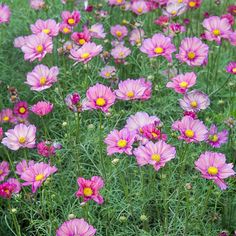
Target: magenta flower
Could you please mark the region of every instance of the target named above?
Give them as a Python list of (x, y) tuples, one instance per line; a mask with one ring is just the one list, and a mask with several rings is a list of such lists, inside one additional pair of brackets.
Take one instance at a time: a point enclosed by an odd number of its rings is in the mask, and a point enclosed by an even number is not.
[(191, 112), (195, 112), (195, 113), (205, 109), (210, 105), (210, 100), (208, 96), (208, 95), (200, 91), (196, 90), (192, 90), (191, 92), (185, 94), (183, 98), (183, 99), (178, 100), (180, 101), (180, 105), (183, 110)]
[(197, 77), (195, 73), (193, 72), (189, 72), (191, 73), (181, 74), (177, 75), (177, 76), (172, 78), (170, 83), (169, 81), (166, 86), (168, 88), (172, 88), (176, 91), (175, 92), (183, 94), (187, 92), (189, 88), (195, 85)]
[(175, 130), (179, 131), (180, 133), (179, 139), (181, 140), (185, 140), (187, 143), (194, 142), (198, 142), (206, 140), (207, 138), (208, 131), (206, 127), (203, 123), (203, 122), (197, 119), (193, 119), (192, 117), (188, 116), (184, 116), (181, 121), (175, 121), (172, 125), (172, 129)]
[(81, 105), (80, 100), (81, 102), (81, 98), (79, 94), (80, 93), (75, 92), (74, 93), (68, 94), (65, 99), (65, 102), (67, 106), (71, 111), (76, 112), (80, 112), (82, 108)]
[(114, 104), (116, 97), (114, 93), (110, 88), (104, 85), (100, 84), (96, 84), (88, 89), (86, 93), (87, 99), (88, 100), (86, 105), (89, 109), (93, 109), (100, 110), (104, 112), (107, 112), (110, 107)]
[(5, 161), (1, 161), (3, 162), (0, 162), (0, 182), (3, 181), (6, 176), (8, 176), (8, 175), (10, 171), (9, 167), (9, 163)]
[(78, 11), (73, 11), (72, 13), (68, 11), (63, 11), (61, 15), (63, 22), (69, 25), (70, 26), (76, 26), (80, 21), (81, 15), (80, 17), (80, 12)]
[(8, 199), (11, 198), (12, 194), (13, 194), (16, 187), (16, 185), (15, 184), (11, 184), (11, 183), (6, 182), (1, 184), (0, 185), (0, 197)]
[(93, 38), (104, 39), (106, 37), (106, 33), (104, 32), (104, 28), (102, 24), (98, 23), (97, 23), (93, 25), (92, 25), (90, 29), (89, 28), (90, 33)]
[(135, 132), (130, 131), (126, 128), (125, 128), (121, 130), (120, 131), (116, 130), (111, 131), (106, 138), (104, 142), (107, 144), (107, 151), (108, 155), (112, 155), (116, 153), (125, 153), (128, 155), (132, 155), (132, 144), (134, 143), (136, 134)]
[(138, 79), (136, 80), (132, 79), (128, 79), (124, 81), (121, 81), (118, 85), (118, 90), (115, 91), (117, 98), (121, 100), (139, 100), (137, 99), (145, 100), (150, 99), (151, 95), (151, 92), (152, 84), (149, 80), (147, 83), (144, 79)]
[(0, 24), (5, 23), (9, 23), (11, 14), (11, 12), (9, 8), (6, 4), (1, 3), (0, 6)]
[(86, 43), (81, 47), (78, 49), (74, 49), (76, 48), (71, 49), (70, 54), (70, 58), (71, 58), (76, 61), (86, 63), (91, 60), (91, 59), (99, 54), (102, 50), (103, 49), (101, 45), (97, 45), (94, 43), (89, 42), (87, 43)]
[(206, 44), (202, 43), (203, 42), (199, 39), (195, 37), (191, 38), (184, 38), (181, 43), (179, 51), (179, 54), (176, 54), (176, 58), (177, 58), (182, 62), (186, 62), (188, 65), (193, 66), (200, 66), (207, 63), (208, 53), (209, 48), (208, 47)]
[(124, 46), (119, 44), (120, 45), (118, 45), (114, 48), (111, 50), (111, 54), (115, 60), (116, 59), (121, 60), (125, 58), (130, 55), (131, 51), (130, 49)]
[(9, 149), (14, 150), (14, 151), (19, 149), (20, 148), (34, 148), (35, 144), (36, 134), (36, 127), (33, 125), (26, 126), (25, 124), (18, 124), (12, 129), (10, 129), (5, 133), (6, 137), (2, 139), (2, 144), (8, 147)]
[(29, 167), (35, 164), (36, 163), (32, 160), (28, 161), (28, 164), (26, 160), (23, 160), (17, 164), (16, 167), (16, 172), (18, 175), (22, 175), (23, 172)]
[(16, 116), (24, 119), (27, 119), (29, 114), (29, 111), (27, 102), (23, 101), (21, 101), (17, 102), (14, 106), (14, 107), (13, 111)]
[(53, 48), (53, 44), (52, 39), (51, 37), (44, 33), (40, 33), (36, 35), (33, 35), (27, 36), (25, 43), (21, 48), (24, 53), (24, 58), (25, 60), (29, 60), (31, 62), (37, 59), (39, 61), (40, 61), (44, 58), (47, 53), (52, 53)]
[(57, 82), (57, 77), (59, 73), (59, 68), (55, 66), (56, 67), (48, 68), (47, 66), (40, 64), (42, 65), (37, 65), (33, 70), (33, 71), (28, 73), (27, 76), (27, 80), (25, 83), (31, 86), (31, 90), (38, 91), (42, 91), (49, 88), (55, 83)]
[(106, 79), (109, 79), (115, 76), (116, 70), (116, 68), (112, 66), (105, 66), (105, 67), (101, 69), (100, 76)]
[(130, 34), (129, 41), (131, 45), (134, 45), (141, 46), (142, 43), (144, 38), (144, 30), (142, 29), (135, 29), (131, 31)]
[(63, 223), (57, 230), (56, 232), (56, 236), (65, 236), (76, 235), (93, 236), (96, 234), (96, 229), (92, 226), (87, 223), (84, 219), (73, 219)]
[(2, 140), (4, 132), (2, 127), (0, 127), (0, 142)]
[(220, 17), (216, 16), (211, 16), (203, 21), (203, 25), (205, 29), (206, 29), (204, 33), (207, 40), (211, 41), (215, 41), (219, 44), (220, 44), (222, 39), (224, 38), (228, 38), (229, 34), (230, 32), (231, 34), (231, 26), (228, 20), (224, 18), (222, 20)]
[(174, 45), (172, 44), (171, 39), (172, 38), (167, 37), (162, 34), (158, 33), (158, 34), (153, 35), (153, 37), (144, 40), (142, 45), (140, 49), (142, 52), (147, 54), (150, 58), (155, 57), (162, 56), (166, 58), (169, 62), (172, 62), (172, 53), (176, 51), (176, 49)]
[(0, 113), (0, 123), (14, 123), (15, 121), (14, 114), (13, 116), (13, 111), (11, 109), (7, 108), (8, 109), (3, 109)]
[(128, 35), (128, 30), (126, 26), (116, 25), (114, 26), (112, 26), (111, 29), (111, 34), (119, 40), (121, 40), (126, 36)]
[(6, 182), (10, 184), (14, 185), (14, 190), (13, 188), (12, 193), (17, 194), (21, 191), (21, 183), (15, 178), (9, 178)]
[(231, 62), (227, 65), (226, 70), (227, 72), (231, 74), (236, 75), (236, 60), (235, 62)]
[(46, 21), (39, 19), (34, 23), (36, 24), (31, 24), (31, 26), (30, 27), (33, 34), (37, 34), (42, 32), (48, 35), (49, 36), (54, 37), (58, 35), (59, 31), (59, 24), (57, 24), (55, 20), (51, 19), (45, 20)]
[(152, 141), (148, 142), (145, 146), (140, 146), (134, 150), (134, 154), (136, 158), (138, 165), (143, 166), (148, 164), (153, 166), (157, 172), (160, 168), (165, 166), (166, 162), (170, 161), (171, 159), (175, 158), (176, 152), (175, 148), (161, 140), (156, 143), (150, 142)]
[(98, 176), (94, 176), (90, 179), (92, 180), (87, 180), (81, 177), (78, 178), (77, 181), (79, 188), (77, 192), (76, 193), (77, 198), (78, 198), (82, 197), (84, 202), (86, 202), (90, 200), (94, 200), (96, 203), (101, 204), (104, 202), (103, 198), (100, 194), (99, 192), (102, 187), (103, 189), (104, 183), (104, 182), (102, 178)]
[(207, 143), (209, 143), (212, 147), (219, 148), (223, 145), (221, 144), (227, 143), (228, 137), (228, 132), (227, 130), (223, 130), (220, 132), (218, 132), (218, 129), (216, 125), (212, 124), (208, 133), (208, 136)]
[(135, 1), (131, 4), (131, 8), (132, 12), (133, 12), (138, 15), (141, 15), (146, 13), (150, 10), (149, 9), (147, 2), (146, 2), (143, 0), (137, 0), (139, 1)]
[(35, 164), (30, 166), (21, 174), (20, 178), (27, 182), (22, 183), (22, 186), (27, 186), (31, 185), (32, 189), (32, 191), (34, 194), (37, 190), (50, 175), (54, 174), (57, 170), (58, 169), (54, 166), (51, 167), (50, 165), (43, 162), (39, 162), (41, 163), (35, 163)]
[(225, 155), (221, 153), (211, 152), (208, 151), (200, 155), (199, 159), (195, 162), (195, 168), (199, 171), (201, 172), (203, 178), (209, 179), (215, 181), (213, 182), (219, 186), (221, 190), (223, 190), (227, 189), (227, 185), (224, 180), (224, 179), (235, 175), (235, 173), (233, 169), (233, 165), (232, 163), (228, 164), (226, 163), (226, 159)]
[(142, 140), (142, 144), (146, 144), (148, 141), (152, 141), (161, 140), (166, 141), (167, 139), (167, 135), (163, 133), (162, 132), (160, 129), (159, 130), (155, 123), (153, 123), (143, 126), (142, 130), (142, 134), (141, 135), (145, 138)]
[(230, 25), (233, 26), (235, 21), (234, 20), (234, 16), (229, 13), (227, 14), (225, 14), (221, 16), (221, 19), (227, 19)]
[(49, 103), (51, 102), (43, 101), (39, 101), (39, 102), (32, 106), (31, 109), (32, 112), (41, 117), (46, 115), (51, 112), (53, 108), (53, 104)]
[(39, 155), (43, 156), (48, 158), (54, 155), (55, 155), (55, 149), (53, 145), (49, 142), (47, 142), (43, 141), (37, 144), (37, 151)]
[(229, 41), (231, 45), (236, 46), (236, 31), (232, 31), (229, 35)]
[(87, 27), (85, 26), (84, 25), (83, 30), (82, 32), (75, 32), (71, 35), (71, 39), (77, 44), (80, 46), (81, 46), (90, 41), (91, 40), (91, 36), (89, 31)]

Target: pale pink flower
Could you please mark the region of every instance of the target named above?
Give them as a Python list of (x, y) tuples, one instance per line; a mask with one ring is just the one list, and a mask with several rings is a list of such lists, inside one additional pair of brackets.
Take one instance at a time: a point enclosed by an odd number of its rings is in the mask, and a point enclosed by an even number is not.
[(70, 26), (76, 26), (80, 21), (81, 16), (79, 11), (75, 11), (71, 12), (67, 11), (63, 11), (61, 14), (62, 19), (64, 23), (68, 24)]
[(36, 24), (31, 24), (30, 28), (31, 28), (32, 33), (37, 34), (42, 32), (48, 35), (49, 36), (54, 37), (58, 35), (59, 31), (59, 24), (57, 24), (55, 20), (51, 19), (45, 20), (46, 21), (39, 19), (34, 23)]
[(166, 58), (169, 62), (172, 62), (172, 53), (176, 51), (176, 49), (174, 45), (172, 44), (171, 39), (172, 38), (167, 37), (162, 34), (158, 33), (159, 34), (154, 34), (152, 38), (145, 39), (140, 49), (142, 52), (147, 54), (150, 58), (155, 57), (162, 56)]
[(82, 197), (84, 202), (86, 202), (90, 200), (94, 200), (96, 203), (101, 204), (104, 202), (103, 197), (99, 194), (100, 189), (104, 187), (104, 182), (102, 178), (98, 176), (93, 176), (90, 181), (81, 177), (80, 176), (77, 180), (78, 186), (79, 184), (79, 189), (76, 193), (77, 198), (78, 198)]
[(112, 66), (105, 66), (105, 67), (101, 69), (100, 76), (106, 79), (109, 79), (115, 76), (116, 70), (116, 68)]
[(36, 9), (34, 10), (39, 10), (43, 8), (45, 5), (45, 1), (43, 0), (30, 0), (30, 4), (31, 8)]
[(16, 48), (20, 48), (25, 45), (25, 44), (27, 40), (27, 36), (21, 36), (14, 39), (14, 47)]
[(181, 74), (177, 75), (177, 76), (172, 78), (170, 83), (169, 81), (166, 86), (168, 88), (172, 88), (176, 91), (175, 92), (183, 94), (187, 92), (189, 88), (195, 85), (197, 77), (195, 73), (193, 72), (189, 72), (191, 73)]
[(12, 191), (12, 193), (17, 194), (21, 191), (21, 183), (15, 178), (9, 178), (6, 182), (14, 185), (14, 187)]
[(73, 29), (71, 28), (73, 27), (67, 24), (62, 22), (63, 23), (60, 23), (59, 27), (59, 31), (63, 33), (64, 34), (70, 34), (71, 33)]
[(9, 23), (11, 14), (11, 12), (9, 8), (6, 4), (0, 3), (0, 24), (5, 23)]
[(19, 176), (20, 175), (29, 167), (35, 164), (34, 160), (31, 160), (27, 162), (26, 160), (23, 160), (19, 162), (16, 166), (16, 172)]
[(90, 33), (93, 38), (104, 39), (106, 36), (106, 32), (105, 34), (103, 24), (99, 23), (95, 23), (97, 24), (92, 25), (90, 29), (89, 28)]
[(212, 147), (219, 148), (225, 143), (227, 143), (228, 137), (228, 132), (227, 130), (223, 130), (219, 132), (218, 133), (218, 129), (216, 125), (212, 124), (209, 130), (208, 135), (207, 143), (209, 143)]
[(115, 5), (119, 6), (125, 4), (125, 0), (108, 0), (110, 5), (112, 6)]
[(234, 32), (229, 33), (229, 41), (231, 45), (236, 46), (236, 31), (232, 31)]
[(20, 178), (26, 182), (22, 183), (22, 186), (30, 186), (30, 184), (32, 188), (32, 192), (35, 193), (37, 190), (50, 175), (54, 174), (57, 170), (58, 169), (54, 166), (50, 166), (50, 165), (43, 162), (39, 162), (41, 163), (35, 163), (35, 164), (30, 166), (21, 174)]
[(26, 60), (30, 60), (30, 62), (31, 62), (37, 59), (39, 61), (40, 61), (44, 58), (47, 53), (52, 53), (53, 47), (53, 45), (52, 38), (47, 35), (48, 34), (42, 33), (38, 33), (40, 34), (27, 36), (25, 43), (21, 48), (24, 53), (24, 59)]
[(116, 25), (114, 26), (112, 26), (111, 29), (111, 34), (119, 40), (121, 40), (126, 36), (128, 35), (128, 30), (126, 26)]
[(221, 153), (211, 152), (208, 151), (200, 155), (199, 159), (195, 162), (195, 167), (197, 170), (201, 172), (203, 178), (213, 180), (215, 184), (219, 186), (221, 190), (223, 190), (227, 189), (227, 185), (224, 180), (225, 179), (231, 176), (235, 176), (235, 171), (233, 169), (233, 165), (232, 163), (228, 164), (226, 163), (226, 159), (225, 155)]
[(133, 45), (141, 46), (142, 43), (144, 38), (144, 30), (142, 29), (135, 29), (131, 31), (129, 39), (130, 44)]
[(4, 109), (2, 109), (0, 113), (0, 123), (14, 123), (15, 121), (14, 115), (12, 110), (8, 108)]
[(35, 144), (36, 134), (36, 127), (33, 125), (26, 126), (25, 124), (18, 124), (12, 129), (10, 129), (5, 133), (6, 137), (2, 139), (2, 144), (6, 146), (10, 149), (15, 151), (21, 148), (34, 148)]
[(31, 90), (37, 91), (41, 91), (50, 88), (53, 84), (57, 82), (57, 77), (59, 73), (59, 68), (57, 67), (48, 68), (47, 66), (40, 64), (42, 65), (37, 65), (33, 70), (33, 71), (28, 73), (27, 76), (27, 80), (25, 83), (29, 85), (31, 88)]
[(4, 180), (7, 175), (8, 177), (8, 175), (10, 171), (9, 167), (9, 163), (5, 161), (1, 161), (3, 162), (0, 162), (0, 182)]
[(143, 0), (138, 0), (140, 1), (136, 1), (131, 4), (131, 9), (135, 14), (140, 15), (147, 13), (149, 10), (149, 6), (148, 8), (147, 2), (146, 2)]
[(51, 102), (44, 101), (40, 101), (38, 102), (31, 107), (31, 111), (37, 115), (41, 117), (46, 115), (51, 112), (53, 108), (53, 104), (49, 103)]
[(167, 9), (163, 10), (163, 14), (168, 16), (169, 17), (173, 17), (178, 16), (184, 13), (187, 9), (187, 5), (183, 3), (169, 3), (166, 7), (166, 8)]
[(114, 59), (123, 59), (130, 55), (131, 54), (131, 50), (128, 48), (124, 46), (119, 44), (120, 45), (118, 45), (114, 48), (111, 50), (111, 55), (112, 55)]
[(121, 130), (120, 131), (116, 130), (111, 131), (106, 138), (104, 142), (107, 144), (107, 151), (108, 155), (112, 155), (116, 153), (125, 153), (128, 155), (132, 155), (132, 144), (134, 143), (136, 134), (135, 132), (130, 131), (126, 128), (125, 128)]

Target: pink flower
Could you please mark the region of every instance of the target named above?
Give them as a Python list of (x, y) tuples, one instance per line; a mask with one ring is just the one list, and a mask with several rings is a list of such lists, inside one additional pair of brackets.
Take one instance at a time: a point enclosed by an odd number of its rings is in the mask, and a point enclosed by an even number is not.
[(13, 111), (16, 116), (24, 119), (27, 119), (29, 114), (28, 106), (27, 102), (23, 101), (21, 101), (17, 102), (14, 106), (14, 107)]
[(0, 127), (0, 142), (2, 140), (4, 132), (2, 127)]
[(57, 82), (57, 77), (59, 73), (59, 68), (57, 67), (53, 67), (49, 69), (47, 66), (40, 64), (42, 65), (37, 65), (33, 70), (33, 71), (28, 73), (27, 76), (27, 80), (25, 83), (31, 86), (31, 90), (36, 91), (42, 91), (49, 88), (55, 83)]
[(62, 22), (61, 24), (60, 22), (59, 28), (60, 32), (64, 33), (65, 34), (70, 34), (72, 31), (72, 26), (70, 26), (67, 24)]
[(236, 16), (236, 5), (229, 5), (227, 9), (227, 12), (235, 16)]
[(52, 38), (47, 35), (48, 34), (42, 33), (38, 33), (40, 34), (27, 36), (25, 43), (21, 48), (24, 53), (24, 59), (26, 60), (30, 60), (30, 62), (31, 62), (37, 59), (39, 61), (40, 61), (44, 58), (47, 53), (52, 53), (53, 47), (53, 45)]
[(183, 99), (178, 100), (180, 101), (180, 105), (182, 109), (186, 111), (195, 112), (195, 113), (205, 109), (210, 105), (210, 101), (209, 96), (204, 93), (200, 91), (196, 90), (192, 90), (191, 92), (185, 94), (183, 98)]
[(54, 37), (58, 35), (59, 31), (59, 24), (57, 24), (55, 20), (51, 19), (45, 20), (46, 21), (39, 19), (34, 23), (36, 24), (31, 24), (30, 28), (31, 28), (32, 33), (37, 34), (42, 32), (48, 35), (49, 36)]
[(21, 36), (14, 39), (14, 47), (16, 48), (20, 48), (24, 45), (25, 45), (27, 37), (28, 36)]
[(131, 9), (135, 14), (140, 15), (147, 13), (149, 10), (147, 3), (143, 0), (138, 0), (140, 1), (136, 1), (132, 3), (131, 8)]
[(81, 98), (79, 94), (80, 93), (74, 92), (72, 93), (67, 95), (65, 99), (65, 102), (67, 106), (71, 111), (76, 112), (80, 112), (82, 108), (81, 105), (80, 100), (81, 102)]
[(153, 123), (143, 126), (141, 135), (143, 135), (141, 136), (145, 138), (142, 140), (142, 144), (146, 144), (148, 141), (152, 141), (161, 140), (166, 141), (167, 139), (167, 135), (161, 132), (161, 131), (156, 125), (156, 123)]
[(10, 129), (5, 133), (6, 137), (2, 139), (2, 144), (8, 147), (9, 149), (14, 150), (14, 151), (19, 149), (20, 148), (34, 148), (35, 144), (36, 134), (36, 127), (33, 125), (26, 126), (25, 124), (18, 124), (12, 129)]
[(173, 123), (172, 125), (172, 129), (175, 130), (179, 131), (180, 133), (179, 139), (181, 140), (185, 140), (187, 143), (194, 142), (198, 142), (206, 140), (208, 131), (206, 127), (203, 123), (203, 122), (197, 119), (193, 119), (192, 117), (188, 116), (184, 116), (181, 121), (178, 120)]
[(144, 30), (142, 29), (135, 29), (131, 31), (129, 39), (130, 44), (133, 45), (141, 46), (142, 43), (144, 38)]
[(125, 4), (125, 0), (108, 0), (110, 5), (112, 6), (115, 5), (119, 6)]
[(78, 11), (73, 11), (72, 13), (68, 11), (63, 11), (61, 15), (63, 22), (69, 25), (70, 26), (76, 26), (80, 21), (80, 12)]
[(130, 49), (124, 46), (119, 44), (120, 45), (118, 45), (114, 48), (111, 50), (111, 55), (112, 55), (114, 59), (123, 59), (130, 55), (131, 51)]
[(5, 182), (13, 185), (14, 185), (14, 187), (12, 191), (12, 193), (17, 194), (21, 191), (21, 185), (19, 181), (15, 178), (10, 178)]
[(37, 190), (50, 175), (54, 174), (57, 170), (58, 169), (54, 166), (51, 167), (50, 165), (43, 162), (39, 162), (41, 163), (35, 163), (35, 164), (30, 166), (22, 173), (20, 178), (27, 182), (22, 183), (22, 186), (27, 186), (31, 185), (32, 187), (32, 191), (34, 194)]
[(83, 28), (83, 32), (75, 32), (71, 35), (71, 39), (77, 44), (81, 46), (90, 41), (91, 40), (91, 36), (89, 31), (87, 27), (85, 25)]
[(236, 46), (236, 31), (232, 31), (234, 32), (229, 33), (229, 41), (231, 45)]
[(191, 86), (195, 85), (197, 77), (195, 73), (193, 72), (189, 72), (191, 73), (181, 74), (177, 75), (177, 76), (172, 78), (170, 83), (169, 81), (166, 86), (168, 88), (172, 88), (176, 91), (175, 92), (182, 94), (186, 93)]
[(90, 33), (93, 38), (104, 39), (106, 37), (106, 33), (104, 32), (104, 28), (102, 24), (98, 23), (97, 23), (93, 25), (92, 25), (90, 29), (89, 28)]
[(231, 26), (228, 20), (224, 18), (222, 20), (220, 17), (216, 16), (211, 16), (203, 21), (203, 23), (202, 23), (205, 29), (206, 29), (204, 33), (207, 40), (211, 41), (215, 41), (219, 44), (221, 43), (221, 39), (224, 38), (228, 38), (229, 34), (230, 32), (231, 34)]
[(170, 24), (166, 29), (165, 27), (164, 31), (168, 36), (172, 38), (176, 35), (180, 33), (182, 33), (186, 31), (185, 27), (182, 25), (178, 23), (174, 23)]
[(225, 155), (221, 153), (211, 152), (208, 151), (200, 155), (199, 159), (195, 162), (195, 168), (199, 171), (201, 172), (203, 178), (213, 180), (215, 184), (219, 186), (221, 190), (223, 190), (227, 189), (227, 185), (224, 180), (224, 179), (235, 175), (235, 173), (233, 169), (233, 165), (232, 163), (228, 164), (226, 163), (226, 159)]
[(227, 130), (223, 130), (220, 132), (218, 132), (217, 126), (213, 124), (212, 124), (208, 133), (208, 137), (207, 141), (212, 147), (219, 148), (223, 145), (221, 144), (227, 143), (228, 137), (228, 132)]
[(6, 176), (8, 176), (8, 175), (10, 171), (9, 167), (9, 163), (5, 161), (1, 161), (3, 162), (0, 162), (0, 182), (3, 181)]
[(155, 24), (162, 26), (166, 26), (167, 25), (169, 21), (169, 17), (164, 15), (162, 16), (161, 16), (154, 21)]
[(125, 153), (128, 155), (132, 155), (132, 144), (134, 143), (136, 134), (137, 133), (129, 131), (127, 128), (125, 128), (121, 130), (120, 131), (116, 130), (111, 131), (109, 135), (106, 138), (104, 142), (107, 144), (107, 151), (108, 155), (112, 155), (116, 153)]
[(1, 184), (0, 185), (0, 197), (9, 199), (10, 197), (11, 199), (12, 194), (13, 194), (16, 187), (16, 185), (15, 184), (11, 184), (11, 183), (6, 182)]
[(225, 19), (224, 18), (228, 20), (229, 23), (232, 27), (234, 24), (234, 16), (229, 13), (227, 14), (225, 14), (221, 16), (221, 19)]
[(147, 82), (143, 79), (136, 79), (138, 80), (130, 79), (126, 79), (128, 80), (121, 81), (118, 85), (119, 88), (115, 92), (118, 99), (123, 100), (139, 100), (137, 99), (145, 100), (150, 99), (151, 95), (151, 89), (152, 85), (149, 81)]
[(232, 61), (234, 62), (230, 62), (227, 66), (226, 69), (228, 73), (235, 75), (236, 75), (236, 61)]
[(84, 219), (73, 219), (63, 223), (57, 230), (56, 232), (56, 236), (63, 236), (76, 235), (93, 236), (96, 234), (96, 229), (92, 226), (87, 223)]
[(36, 163), (32, 160), (28, 161), (28, 164), (26, 160), (23, 160), (17, 164), (16, 167), (16, 172), (18, 175), (22, 175), (23, 172), (25, 172), (25, 170), (31, 166), (32, 166)]
[(163, 12), (163, 14), (168, 16), (169, 17), (173, 17), (178, 16), (184, 13), (187, 9), (186, 4), (182, 3), (169, 3), (166, 8)]
[(114, 93), (110, 88), (104, 85), (100, 84), (97, 83), (97, 84), (91, 87), (87, 90), (86, 95), (88, 100), (87, 104), (88, 108), (93, 109), (100, 110), (104, 112), (107, 112), (110, 107), (114, 104), (116, 97)]
[(32, 106), (31, 111), (37, 115), (42, 117), (43, 116), (44, 116), (51, 112), (53, 108), (53, 104), (52, 104), (49, 102), (43, 101), (39, 101), (39, 102)]
[(161, 140), (156, 143), (150, 142), (152, 141), (148, 142), (145, 146), (140, 146), (134, 150), (134, 154), (136, 158), (138, 165), (143, 166), (149, 164), (149, 165), (153, 165), (154, 169), (157, 171), (162, 167), (164, 167), (167, 162), (174, 158), (175, 158), (176, 152), (175, 148)]
[(79, 184), (79, 189), (76, 193), (76, 197), (78, 198), (82, 197), (84, 202), (86, 202), (90, 200), (94, 200), (96, 203), (101, 204), (104, 202), (103, 198), (100, 194), (99, 192), (102, 187), (103, 189), (104, 183), (104, 182), (102, 178), (98, 176), (93, 176), (90, 181), (81, 177), (80, 176), (77, 180), (78, 186)]
[(8, 109), (3, 109), (0, 113), (0, 123), (14, 123), (15, 119), (13, 113), (13, 111), (11, 109), (7, 108)]
[(36, 9), (34, 10), (39, 10), (43, 8), (45, 5), (45, 4), (44, 0), (30, 0), (30, 4), (31, 8)]
[(9, 23), (11, 14), (11, 12), (9, 8), (6, 4), (1, 3), (0, 6), (0, 24), (5, 23)]
[(188, 4), (187, 2), (188, 6), (188, 8), (192, 9), (196, 9), (200, 7), (202, 2), (202, 0), (188, 0)]
[(127, 27), (119, 25), (114, 25), (116, 26), (112, 26), (111, 29), (111, 34), (119, 40), (122, 40), (124, 37), (128, 35), (128, 31)]
[(102, 50), (103, 49), (101, 45), (97, 45), (94, 43), (89, 42), (87, 43), (86, 43), (81, 47), (78, 49), (74, 49), (76, 48), (71, 49), (70, 54), (70, 58), (79, 62), (83, 62), (84, 64), (91, 60), (91, 59), (99, 54)]
[(116, 70), (116, 68), (112, 66), (105, 66), (105, 67), (101, 69), (100, 76), (106, 79), (109, 79), (115, 76)]
[(37, 151), (39, 155), (49, 158), (51, 156), (55, 155), (55, 149), (53, 145), (50, 144), (52, 143), (43, 141), (37, 144)]
[(176, 51), (176, 50), (175, 46), (171, 43), (171, 39), (168, 37), (166, 37), (162, 34), (158, 34), (160, 33), (153, 35), (153, 37), (148, 39), (145, 39), (140, 49), (142, 52), (148, 54), (148, 56), (152, 58), (153, 57), (163, 56), (164, 57), (170, 62), (172, 62), (172, 53)]
[(191, 38), (186, 38), (182, 40), (180, 47), (179, 54), (176, 55), (176, 59), (177, 58), (182, 62), (186, 62), (188, 65), (193, 66), (200, 66), (207, 63), (208, 53), (209, 48), (208, 47), (206, 44), (202, 43), (203, 42), (199, 39), (195, 37)]

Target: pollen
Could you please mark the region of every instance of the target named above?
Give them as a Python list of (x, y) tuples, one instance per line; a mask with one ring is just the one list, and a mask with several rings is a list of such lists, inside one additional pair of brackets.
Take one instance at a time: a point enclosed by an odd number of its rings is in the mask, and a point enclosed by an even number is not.
[(188, 54), (188, 58), (191, 60), (193, 60), (196, 56), (194, 52), (189, 52)]
[(86, 59), (90, 57), (90, 54), (88, 53), (83, 53), (81, 56), (82, 59)]
[(84, 39), (79, 39), (79, 44), (82, 45), (86, 42)]
[(196, 6), (196, 2), (192, 1), (189, 2), (189, 7), (195, 7)]
[(188, 83), (184, 81), (183, 81), (178, 85), (182, 88), (187, 88), (188, 87)]
[(216, 29), (211, 32), (215, 35), (213, 36), (219, 36), (221, 33), (219, 29)]
[(19, 137), (18, 140), (20, 144), (24, 144), (26, 142), (26, 138), (22, 136), (23, 137)]
[(36, 47), (36, 51), (39, 53), (41, 53), (43, 50), (43, 46), (41, 45), (39, 45)]
[(189, 104), (194, 108), (196, 108), (198, 105), (199, 104), (195, 101), (193, 101)]
[(96, 101), (96, 105), (101, 107), (105, 105), (106, 103), (106, 102), (104, 98), (98, 98)]
[(70, 29), (66, 27), (64, 28), (63, 29), (64, 34), (65, 33), (69, 33), (70, 31)]
[(26, 110), (24, 107), (20, 107), (19, 109), (19, 113), (22, 114), (23, 114), (27, 111)]
[(127, 97), (131, 98), (134, 97), (134, 92), (132, 91), (128, 91), (130, 92), (127, 92), (126, 96), (127, 94)]
[(48, 34), (52, 31), (51, 30), (47, 28), (48, 29), (43, 29), (42, 32), (46, 33), (44, 34)]
[(189, 129), (188, 128), (185, 132), (185, 134), (188, 138), (192, 138), (194, 135), (194, 131), (193, 131)]
[(111, 73), (110, 72), (106, 72), (105, 75), (106, 77), (110, 77), (111, 75)]
[(75, 24), (75, 20), (73, 18), (69, 18), (68, 20), (68, 24), (71, 25)]
[(37, 176), (36, 174), (35, 180), (37, 181), (41, 181), (44, 177), (44, 175), (42, 174), (38, 174)]
[(158, 154), (153, 154), (151, 157), (151, 159), (157, 162), (160, 162), (161, 158), (162, 157)]
[(217, 175), (218, 173), (218, 168), (213, 166), (210, 166), (207, 171), (209, 171), (207, 172), (211, 175)]
[(155, 51), (156, 54), (160, 54), (164, 52), (162, 51), (164, 51), (162, 47), (156, 47), (154, 51)]
[(0, 175), (2, 175), (3, 174), (3, 170), (0, 170)]
[(231, 70), (233, 71), (231, 72), (236, 73), (236, 67)]
[(218, 141), (218, 137), (215, 133), (214, 135), (212, 135), (210, 139), (212, 140), (210, 141), (217, 142)]
[(9, 119), (9, 116), (4, 116), (3, 119), (3, 121), (9, 121), (10, 117)]
[(84, 188), (83, 192), (86, 197), (90, 197), (93, 193), (93, 190), (89, 187), (85, 187), (87, 188)]
[(127, 146), (127, 141), (123, 139), (121, 139), (117, 142), (117, 146), (121, 148), (123, 148)]
[(41, 77), (39, 83), (40, 81), (40, 85), (45, 85), (46, 81), (47, 81), (46, 77)]
[(119, 37), (123, 36), (122, 35), (122, 32), (120, 31), (116, 31), (116, 35)]
[(143, 11), (143, 9), (141, 7), (137, 9), (138, 14), (139, 13), (142, 13)]
[(174, 9), (171, 13), (172, 16), (175, 16), (177, 13)]

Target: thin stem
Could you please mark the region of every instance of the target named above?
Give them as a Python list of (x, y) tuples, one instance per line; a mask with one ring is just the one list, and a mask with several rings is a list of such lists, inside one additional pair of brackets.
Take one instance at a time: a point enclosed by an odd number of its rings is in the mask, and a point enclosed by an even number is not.
[(44, 129), (44, 134), (46, 138), (49, 138), (50, 137), (48, 131), (44, 118), (42, 116), (42, 120), (41, 118)]
[(21, 232), (19, 223), (18, 222), (17, 218), (15, 214), (12, 210), (10, 203), (10, 200), (6, 201), (8, 202), (8, 206), (9, 210), (12, 215), (12, 219), (16, 230), (16, 234), (17, 236), (21, 236)]
[(225, 87), (225, 86), (228, 82), (231, 76), (230, 74), (229, 76), (221, 86), (210, 94), (209, 97), (210, 97), (218, 92)]
[(80, 113), (77, 113), (77, 121), (76, 136), (76, 144), (80, 143), (79, 142), (79, 138), (80, 134), (79, 136), (80, 132)]

